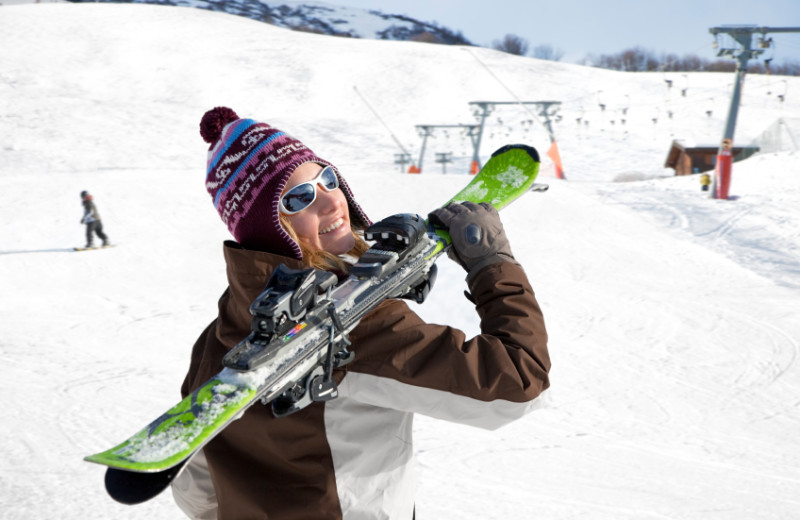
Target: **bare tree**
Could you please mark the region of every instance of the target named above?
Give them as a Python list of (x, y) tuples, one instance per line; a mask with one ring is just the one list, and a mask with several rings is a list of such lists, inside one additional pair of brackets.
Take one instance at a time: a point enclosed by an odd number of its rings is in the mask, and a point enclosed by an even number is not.
[(542, 44), (544, 45), (539, 45), (533, 48), (532, 57), (540, 59), (548, 60), (553, 61), (559, 61), (564, 57), (564, 52), (560, 49), (547, 44)]
[(699, 56), (693, 55), (686, 55), (681, 59), (679, 68), (674, 69), (676, 70), (683, 71), (698, 71), (703, 70), (703, 62)]
[(622, 70), (627, 71), (641, 72), (642, 71), (651, 71), (658, 70), (659, 63), (652, 53), (640, 47), (635, 47), (623, 51), (621, 55), (622, 63)]
[[(687, 71), (730, 72), (735, 71), (736, 63), (732, 60), (719, 60), (710, 61), (694, 55), (686, 55), (682, 57), (672, 54), (657, 56), (652, 52), (639, 47), (633, 47), (616, 54), (595, 56), (588, 54), (581, 64), (603, 68), (631, 72), (654, 71), (666, 71), (670, 72)], [(748, 65), (748, 72), (760, 74), (790, 75), (795, 76), (800, 75), (800, 62), (794, 61), (787, 61), (783, 64), (771, 64), (768, 69), (765, 64), (755, 63)]]
[(522, 56), (527, 55), (529, 47), (528, 41), (514, 34), (507, 34), (503, 40), (495, 41), (492, 46), (492, 48), (511, 54)]
[(771, 73), (775, 74), (796, 76), (800, 76), (800, 61), (791, 60), (787, 60), (781, 65), (771, 65)]

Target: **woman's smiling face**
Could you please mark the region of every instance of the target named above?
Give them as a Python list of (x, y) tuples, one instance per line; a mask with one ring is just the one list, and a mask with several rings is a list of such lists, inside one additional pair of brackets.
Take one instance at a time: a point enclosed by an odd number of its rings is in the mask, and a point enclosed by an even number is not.
[[(328, 192), (316, 184), (316, 198), (312, 204), (295, 214), (286, 216), (292, 227), (306, 247), (327, 252), (336, 255), (347, 253), (355, 246), (355, 239), (351, 231), (349, 209), (348, 203), (342, 190), (338, 188)], [(283, 193), (300, 184), (314, 179), (324, 167), (319, 164), (311, 162), (300, 165), (293, 173), (287, 183)]]

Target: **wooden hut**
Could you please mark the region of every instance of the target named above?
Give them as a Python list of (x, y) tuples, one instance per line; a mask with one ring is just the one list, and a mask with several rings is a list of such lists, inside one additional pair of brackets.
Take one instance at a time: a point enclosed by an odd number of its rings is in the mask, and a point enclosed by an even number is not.
[[(676, 175), (685, 175), (710, 171), (715, 168), (718, 146), (701, 146), (689, 147), (685, 146), (679, 141), (673, 140), (664, 166), (675, 169)], [(760, 149), (754, 146), (734, 146), (731, 150), (735, 162), (749, 157)]]

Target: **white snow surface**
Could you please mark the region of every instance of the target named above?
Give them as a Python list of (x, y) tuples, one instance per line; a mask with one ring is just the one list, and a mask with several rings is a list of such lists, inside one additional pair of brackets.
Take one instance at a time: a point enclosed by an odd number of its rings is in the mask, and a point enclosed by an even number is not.
[[(217, 299), (226, 286), (221, 242), (228, 237), (203, 187), (207, 146), (197, 133), (203, 111), (221, 104), (292, 133), (342, 170), (361, 204), (373, 220), (396, 212), (426, 213), (465, 185), (469, 147), (456, 131), (430, 140), (423, 175), (401, 175), (393, 154), (401, 152), (383, 122), (413, 155), (421, 144), (413, 125), (473, 123), (470, 101), (513, 101), (508, 89), (524, 101), (561, 100), (561, 121), (554, 124), (568, 181), (552, 179), (552, 164), (544, 158), (542, 178), (551, 190), (528, 195), (502, 212), (514, 253), (527, 270), (546, 317), (553, 365), (551, 405), (492, 433), (420, 417), (415, 424), (420, 479), (416, 504), (418, 518), (501, 519), (792, 519), (800, 513), (800, 168), (798, 151), (758, 155), (734, 165), (731, 200), (711, 200), (701, 191), (697, 176), (674, 177), (662, 166), (672, 139), (714, 144), (721, 138), (733, 74), (630, 74), (512, 56), (485, 49), (339, 38), (290, 31), (238, 17), (193, 9), (142, 5), (44, 4), (0, 7), (0, 234), (0, 393), (0, 519), (182, 518), (169, 493), (134, 508), (117, 504), (103, 490), (103, 468), (83, 461), (81, 457), (114, 446), (176, 403), (194, 339), (215, 316)], [(735, 140), (744, 145), (778, 119), (800, 115), (800, 78), (747, 76)], [(428, 302), (415, 308), (424, 318), (477, 333), (477, 316), (462, 295), (464, 273), (443, 257), (438, 281)], [(522, 141), (547, 151), (547, 135), (520, 106), (507, 105), (492, 113), (481, 149), (484, 159), (500, 144)], [(83, 243), (79, 191), (93, 194), (114, 248), (77, 253), (70, 249)], [(433, 153), (449, 151), (459, 158), (443, 175)], [(364, 104), (354, 86), (382, 116), (382, 124)]]

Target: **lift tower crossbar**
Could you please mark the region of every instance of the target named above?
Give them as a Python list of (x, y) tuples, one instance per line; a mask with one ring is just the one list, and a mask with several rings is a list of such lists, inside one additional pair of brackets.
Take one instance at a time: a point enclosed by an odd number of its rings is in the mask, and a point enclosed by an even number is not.
[(554, 135), (551, 124), (551, 117), (556, 114), (561, 103), (560, 101), (511, 101), (497, 102), (476, 101), (468, 103), (476, 108), (472, 113), (479, 121), (479, 129), (473, 155), (473, 162), (479, 169), (481, 166), (479, 152), (485, 121), (497, 105), (533, 105), (537, 107), (539, 117), (544, 119), (542, 123), (548, 133), (551, 144), (554, 139)]
[(419, 160), (417, 167), (421, 170), (427, 142), (427, 138), (430, 137), (435, 129), (446, 128), (458, 128), (467, 131), (467, 135), (471, 141), (475, 150), (478, 145), (480, 139), (476, 137), (476, 133), (479, 129), (478, 125), (456, 124), (445, 124), (443, 125), (416, 125), (417, 132), (422, 138), (422, 142)]

